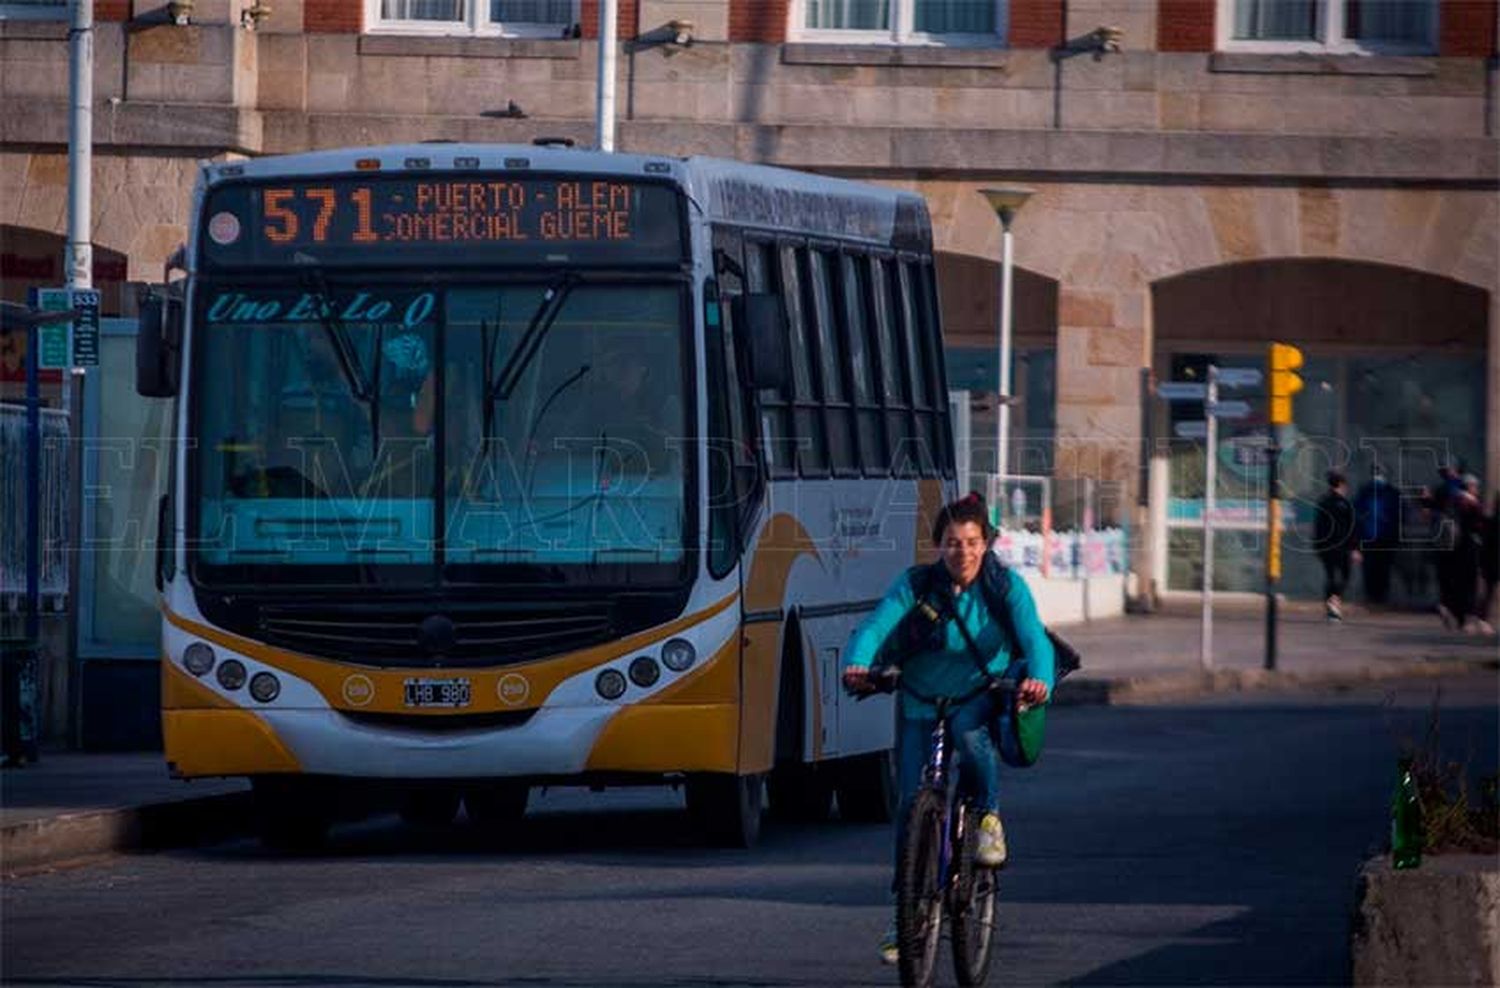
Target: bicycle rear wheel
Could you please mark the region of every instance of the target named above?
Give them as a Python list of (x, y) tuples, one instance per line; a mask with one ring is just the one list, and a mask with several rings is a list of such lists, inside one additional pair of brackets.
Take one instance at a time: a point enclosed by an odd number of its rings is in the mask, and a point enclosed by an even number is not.
[(980, 985), (985, 981), (991, 961), (995, 927), (998, 884), (995, 870), (979, 865), (977, 858), (980, 814), (970, 809), (964, 816), (963, 834), (959, 842), (957, 882), (955, 884), (951, 918), (954, 969), (958, 984), (965, 987)]
[(899, 865), (897, 892), (897, 925), (899, 949), (899, 971), (903, 985), (924, 988), (932, 984), (941, 935), (943, 906), (942, 873), (942, 850), (946, 814), (942, 795), (930, 789), (921, 789), (914, 798), (906, 820), (906, 837)]

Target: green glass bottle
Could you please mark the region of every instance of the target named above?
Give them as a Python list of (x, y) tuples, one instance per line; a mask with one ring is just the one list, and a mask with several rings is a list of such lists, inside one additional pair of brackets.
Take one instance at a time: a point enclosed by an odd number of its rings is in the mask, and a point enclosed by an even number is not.
[(1409, 756), (1398, 759), (1398, 780), (1391, 806), (1391, 827), (1392, 864), (1395, 869), (1408, 869), (1420, 866), (1424, 839), (1422, 814), (1413, 769), (1413, 760)]

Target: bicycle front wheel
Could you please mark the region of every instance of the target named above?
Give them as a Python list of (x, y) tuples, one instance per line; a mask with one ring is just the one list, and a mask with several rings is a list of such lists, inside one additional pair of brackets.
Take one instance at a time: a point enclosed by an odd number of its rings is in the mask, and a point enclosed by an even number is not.
[(970, 809), (964, 816), (963, 832), (957, 843), (959, 848), (951, 923), (952, 928), (954, 969), (958, 984), (965, 987), (983, 984), (987, 976), (992, 954), (993, 937), (996, 923), (997, 877), (993, 869), (982, 866), (977, 860), (980, 814)]
[(924, 988), (932, 984), (941, 935), (943, 907), (942, 858), (946, 813), (942, 795), (930, 789), (921, 789), (913, 800), (906, 820), (905, 841), (900, 860), (897, 889), (897, 922), (900, 976), (903, 985)]

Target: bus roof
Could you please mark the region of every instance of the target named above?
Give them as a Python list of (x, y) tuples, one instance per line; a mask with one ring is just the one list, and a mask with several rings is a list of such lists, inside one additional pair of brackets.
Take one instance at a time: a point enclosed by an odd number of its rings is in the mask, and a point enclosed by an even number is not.
[(789, 169), (700, 156), (685, 158), (611, 152), (546, 145), (454, 143), (443, 142), (344, 148), (234, 161), (205, 163), (200, 181), (207, 188), (227, 180), (347, 174), (359, 171), (384, 175), (420, 172), (443, 174), (466, 171), (567, 172), (664, 178), (682, 186), (705, 220), (772, 232), (859, 240), (903, 249), (931, 250), (931, 227), (923, 198), (911, 192)]

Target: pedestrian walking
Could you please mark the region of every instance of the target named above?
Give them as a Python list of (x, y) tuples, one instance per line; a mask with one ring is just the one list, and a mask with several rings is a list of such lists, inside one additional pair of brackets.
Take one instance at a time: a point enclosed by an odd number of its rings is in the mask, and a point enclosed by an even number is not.
[(1361, 489), (1354, 501), (1359, 540), (1358, 547), (1363, 556), (1362, 573), (1366, 599), (1373, 604), (1384, 604), (1388, 597), (1391, 570), (1399, 543), (1400, 499), (1398, 490), (1386, 480), (1383, 469), (1377, 464), (1371, 468), (1371, 478)]
[(1484, 513), (1479, 497), (1478, 479), (1470, 475), (1463, 479), (1463, 486), (1448, 498), (1447, 511), (1440, 524), (1439, 551), (1443, 554), (1439, 572), (1440, 594), (1439, 614), (1445, 626), (1451, 630), (1464, 630), (1467, 624), (1474, 631), (1482, 630), (1470, 620), (1474, 615), (1481, 552), (1480, 548), (1484, 523)]
[(1351, 563), (1358, 561), (1355, 510), (1347, 495), (1348, 487), (1346, 477), (1339, 470), (1330, 470), (1327, 475), (1328, 490), (1317, 503), (1313, 548), (1317, 552), (1325, 574), (1324, 596), (1326, 618), (1336, 623), (1343, 620), (1343, 597), (1349, 578)]
[(1492, 496), (1489, 512), (1482, 522), (1479, 570), (1482, 583), (1482, 590), (1475, 610), (1480, 630), (1485, 633), (1494, 633), (1491, 618), (1500, 580), (1500, 491)]

